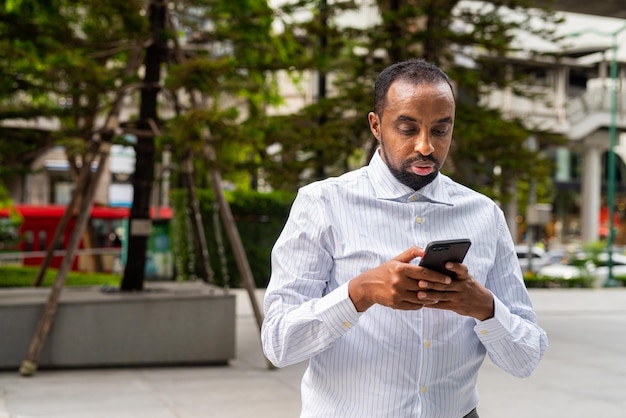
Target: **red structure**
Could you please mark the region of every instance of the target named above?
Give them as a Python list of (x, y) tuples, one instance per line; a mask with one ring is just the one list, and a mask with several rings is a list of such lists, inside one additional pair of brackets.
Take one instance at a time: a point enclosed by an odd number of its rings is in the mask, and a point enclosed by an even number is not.
[[(88, 257), (81, 257), (81, 254), (102, 254), (104, 271), (112, 271), (115, 257), (119, 257), (125, 236), (130, 209), (126, 207), (115, 207), (93, 206), (89, 221), (91, 230), (93, 234), (93, 245), (85, 245), (84, 236), (79, 246), (79, 256), (75, 258), (71, 270), (81, 270), (86, 271), (93, 270), (93, 266), (86, 266)], [(16, 246), (5, 248), (22, 253), (23, 265), (32, 266), (39, 266), (43, 260), (54, 235), (57, 227), (66, 210), (66, 206), (62, 205), (34, 206), (30, 205), (15, 205), (15, 209), (22, 219), (17, 229), (18, 242)], [(60, 265), (66, 248), (75, 225), (76, 216), (72, 216), (69, 221), (60, 241), (57, 245), (50, 267), (57, 269)], [(168, 222), (172, 217), (172, 209), (168, 207), (161, 207), (157, 215), (155, 208), (151, 212), (152, 219)], [(8, 209), (0, 209), (0, 218), (8, 219), (10, 215)]]

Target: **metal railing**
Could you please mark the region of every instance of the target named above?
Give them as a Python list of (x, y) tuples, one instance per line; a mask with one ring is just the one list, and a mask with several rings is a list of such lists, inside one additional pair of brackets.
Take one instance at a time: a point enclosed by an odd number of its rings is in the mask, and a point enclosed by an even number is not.
[[(22, 264), (25, 259), (32, 258), (44, 258), (48, 252), (44, 251), (25, 251), (21, 252), (17, 251), (10, 251), (8, 252), (0, 252), (0, 266), (7, 265)], [(121, 248), (117, 248), (112, 247), (112, 248), (81, 249), (74, 251), (75, 256), (88, 255), (111, 255), (117, 257), (121, 256)], [(55, 250), (53, 253), (53, 257), (63, 257), (67, 254), (65, 250)]]
[[(592, 79), (588, 81), (587, 88), (583, 94), (577, 97), (569, 98), (566, 105), (566, 114), (569, 121), (578, 120), (595, 112), (611, 112), (611, 90), (610, 79)], [(626, 88), (626, 84), (623, 79), (618, 80), (617, 113), (623, 117), (626, 113)]]

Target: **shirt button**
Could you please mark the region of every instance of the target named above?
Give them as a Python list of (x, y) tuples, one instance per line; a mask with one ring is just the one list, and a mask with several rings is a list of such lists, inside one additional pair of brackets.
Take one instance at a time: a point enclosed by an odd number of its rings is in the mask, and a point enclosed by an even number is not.
[(430, 348), (431, 344), (431, 342), (427, 340), (427, 341), (424, 342), (425, 349), (426, 348)]
[(352, 326), (351, 323), (347, 322), (344, 322), (343, 325), (345, 328), (350, 328)]
[(488, 333), (488, 331), (486, 330), (481, 330), (480, 333), (482, 335), (487, 335)]
[(427, 388), (425, 385), (421, 387), (421, 391), (424, 395), (425, 392), (426, 394)]
[(414, 195), (412, 195), (409, 200), (412, 202), (415, 202), (417, 199), (418, 198)]
[(416, 221), (419, 225), (420, 224), (423, 222), (423, 218), (418, 216), (416, 219)]

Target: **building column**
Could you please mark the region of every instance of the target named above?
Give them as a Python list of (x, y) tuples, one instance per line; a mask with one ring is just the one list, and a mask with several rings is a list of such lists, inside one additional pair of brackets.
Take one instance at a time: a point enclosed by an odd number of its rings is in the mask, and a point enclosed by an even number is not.
[(518, 209), (518, 202), (517, 191), (514, 183), (508, 191), (511, 195), (510, 201), (502, 207), (504, 213), (506, 222), (512, 237), (515, 243), (519, 242), (518, 241), (518, 224), (517, 219)]
[(585, 149), (583, 167), (582, 190), (581, 209), (581, 238), (583, 243), (595, 241), (599, 240), (599, 218), (601, 199), (601, 184), (602, 180), (601, 161), (602, 149), (593, 145), (587, 145)]
[(556, 112), (557, 122), (557, 127), (560, 129), (564, 129), (567, 124), (566, 112), (567, 92), (567, 84), (569, 77), (569, 69), (565, 67), (560, 67), (556, 72), (555, 92), (554, 101), (554, 108)]

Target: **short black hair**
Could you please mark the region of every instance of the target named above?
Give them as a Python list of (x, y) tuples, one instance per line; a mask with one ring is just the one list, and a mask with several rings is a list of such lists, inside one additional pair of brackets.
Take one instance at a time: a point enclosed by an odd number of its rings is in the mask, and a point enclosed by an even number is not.
[(453, 92), (453, 89), (450, 80), (446, 73), (437, 66), (422, 59), (410, 59), (392, 65), (383, 70), (378, 76), (375, 82), (374, 91), (374, 112), (381, 116), (387, 100), (387, 93), (392, 83), (397, 80), (404, 80), (416, 84), (427, 83), (434, 84), (442, 82), (446, 82), (450, 87)]

